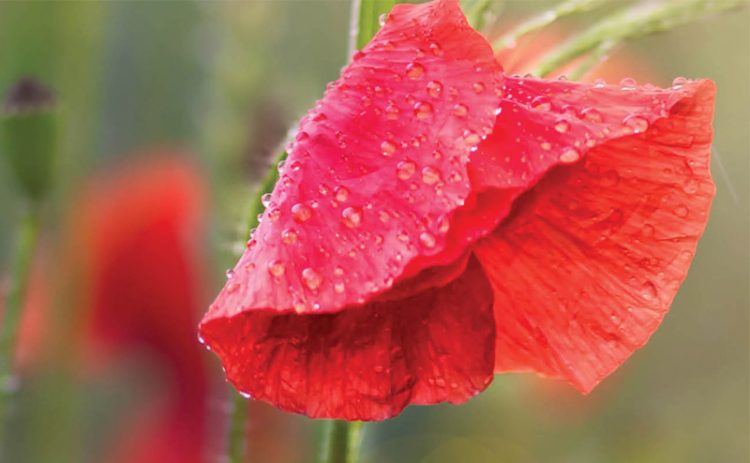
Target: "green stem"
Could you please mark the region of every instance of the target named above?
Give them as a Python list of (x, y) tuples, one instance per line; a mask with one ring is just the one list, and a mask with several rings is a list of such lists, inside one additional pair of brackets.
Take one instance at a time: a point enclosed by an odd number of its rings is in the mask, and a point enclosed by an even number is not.
[(559, 4), (553, 8), (528, 20), (493, 42), (493, 50), (502, 50), (509, 47), (513, 47), (520, 38), (529, 34), (540, 30), (558, 20), (567, 16), (588, 11), (604, 4), (610, 0), (568, 0)]
[(324, 437), (325, 441), (322, 453), (321, 463), (356, 463), (363, 435), (363, 423), (334, 420), (327, 423)]
[(573, 81), (579, 80), (600, 64), (605, 61), (614, 48), (618, 45), (618, 41), (608, 41), (603, 42), (594, 50), (588, 56), (575, 70), (568, 74), (568, 78)]
[(230, 425), (228, 448), (229, 463), (243, 463), (247, 452), (245, 434), (246, 436), (246, 426), (248, 405), (246, 399), (236, 392), (232, 391), (233, 398), (232, 403), (232, 411)]
[(23, 306), (28, 286), (31, 268), (40, 228), (39, 212), (36, 205), (31, 205), (18, 224), (16, 250), (10, 270), (8, 291), (0, 327), (0, 455), (2, 455), (5, 441), (5, 433), (9, 420), (12, 401), (16, 391), (16, 380), (13, 370), (13, 364)]
[(534, 75), (547, 76), (562, 66), (585, 54), (597, 49), (605, 42), (613, 42), (612, 46), (623, 41), (630, 40), (654, 33), (668, 30), (678, 25), (702, 18), (711, 14), (747, 5), (747, 0), (673, 0), (654, 3), (650, 2), (640, 4), (606, 18), (570, 40), (551, 52), (538, 67)]

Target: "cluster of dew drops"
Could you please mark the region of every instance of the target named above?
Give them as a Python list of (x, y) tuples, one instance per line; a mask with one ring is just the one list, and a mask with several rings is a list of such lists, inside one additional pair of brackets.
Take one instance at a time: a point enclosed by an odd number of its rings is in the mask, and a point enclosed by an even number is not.
[[(407, 64), (403, 71), (403, 78), (419, 82), (424, 81), (425, 100), (414, 101), (412, 96), (407, 96), (407, 101), (413, 108), (414, 117), (419, 121), (429, 122), (435, 109), (429, 99), (438, 99), (447, 94), (454, 103), (449, 116), (465, 120), (469, 112), (468, 105), (456, 100), (457, 90), (453, 88), (445, 89), (442, 82), (428, 79), (425, 65), (418, 59)], [(374, 209), (370, 203), (363, 207), (346, 204), (351, 192), (343, 185), (332, 187), (321, 183), (317, 189), (321, 197), (329, 197), (333, 206), (346, 205), (341, 209), (340, 221), (348, 229), (358, 229), (364, 221), (365, 210)], [(405, 157), (395, 164), (395, 175), (400, 181), (411, 182), (415, 176), (426, 186), (434, 188), (438, 196), (442, 196), (442, 188), (446, 181), (440, 169), (432, 165), (419, 166), (411, 159)], [(386, 137), (379, 143), (378, 152), (385, 157), (395, 157), (399, 150), (412, 146), (417, 149), (426, 140), (426, 136), (417, 137), (409, 143), (398, 143), (386, 133)], [(294, 203), (290, 209), (292, 219), (299, 225), (306, 223), (312, 218), (320, 204), (317, 200)], [(326, 280), (318, 269), (307, 267), (300, 272), (301, 282), (315, 295)], [(468, 148), (467, 153), (475, 151), (477, 146), (490, 132), (489, 126), (484, 134), (465, 130), (459, 142)], [(281, 210), (273, 204), (271, 194), (265, 193), (261, 201), (266, 210), (257, 219), (275, 221), (281, 217)], [(415, 237), (418, 245), (428, 250), (436, 247), (438, 238), (421, 223), (421, 229)], [(296, 161), (282, 161), (278, 167), (280, 182), (292, 182), (291, 178), (285, 174), (287, 170), (299, 171), (302, 163)], [(267, 272), (276, 280), (284, 276), (287, 270), (285, 263), (279, 259), (267, 264)], [(344, 293), (344, 268), (336, 267), (332, 273), (332, 288), (337, 293)], [(382, 111), (386, 120), (397, 121), (401, 116), (402, 109), (390, 100)], [(465, 182), (468, 189), (468, 180), (458, 171), (462, 161), (458, 158), (450, 160), (455, 169), (446, 177), (452, 183)], [(281, 231), (281, 241), (288, 246), (297, 243), (300, 235), (298, 229), (291, 227)], [(434, 221), (435, 231), (444, 236), (449, 230), (449, 219), (442, 215)], [(383, 224), (398, 216), (399, 212), (380, 210), (376, 215)], [(424, 52), (437, 56), (444, 54), (441, 46), (434, 41), (429, 43)], [(412, 237), (405, 229), (396, 234), (395, 238), (413, 248)], [(484, 82), (478, 81), (470, 85), (474, 93), (481, 94), (488, 90)], [(312, 122), (322, 122), (326, 118), (324, 112), (311, 113)], [(409, 191), (420, 188), (414, 183), (408, 183), (406, 199), (415, 202)], [(392, 263), (394, 272), (403, 258), (402, 253), (396, 253)], [(299, 142), (309, 137), (305, 131), (296, 133), (295, 141)], [(382, 245), (386, 238), (376, 233), (373, 239), (376, 245)], [(391, 274), (382, 282), (385, 288), (392, 286), (394, 279)], [(246, 247), (251, 248), (256, 244), (253, 230)], [(431, 153), (436, 160), (444, 156), (438, 148)], [(381, 288), (369, 282), (367, 290), (376, 292)], [(340, 146), (344, 147), (343, 135), (336, 133)], [(455, 208), (463, 205), (463, 198), (456, 198)], [(359, 60), (365, 55), (359, 51), (352, 59)], [(369, 97), (364, 95), (362, 103), (368, 107)], [(235, 289), (238, 285), (230, 283), (227, 290)], [(294, 141), (287, 148), (289, 153), (294, 149)], [(234, 272), (229, 270), (226, 275), (232, 280)], [(393, 46), (387, 42), (382, 46), (386, 48)], [(246, 264), (252, 270), (254, 263)], [(302, 306), (294, 308), (305, 310)]]

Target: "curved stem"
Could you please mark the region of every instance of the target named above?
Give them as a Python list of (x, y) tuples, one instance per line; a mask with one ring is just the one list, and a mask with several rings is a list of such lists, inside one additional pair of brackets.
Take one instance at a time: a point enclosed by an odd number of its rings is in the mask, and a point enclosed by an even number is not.
[(324, 440), (325, 441), (322, 453), (321, 463), (356, 463), (363, 435), (363, 422), (352, 422), (337, 420), (327, 422)]
[(494, 41), (492, 45), (493, 49), (497, 51), (514, 46), (517, 41), (524, 36), (542, 29), (556, 21), (567, 16), (574, 14), (588, 11), (604, 4), (610, 0), (568, 0), (559, 4), (553, 8), (529, 19), (518, 26), (511, 31)]
[(10, 415), (11, 404), (17, 388), (16, 380), (13, 370), (13, 363), (24, 301), (27, 290), (31, 268), (40, 228), (39, 212), (37, 206), (32, 204), (27, 210), (18, 225), (16, 249), (10, 270), (8, 291), (0, 327), (0, 456), (4, 448), (5, 435)]
[(594, 25), (582, 33), (577, 35), (549, 54), (538, 67), (534, 74), (544, 77), (577, 58), (597, 49), (605, 42), (613, 42), (613, 45), (620, 42), (667, 30), (679, 25), (704, 17), (711, 14), (747, 5), (747, 0), (726, 0), (717, 2), (712, 0), (680, 0), (651, 3), (644, 3), (615, 14)]

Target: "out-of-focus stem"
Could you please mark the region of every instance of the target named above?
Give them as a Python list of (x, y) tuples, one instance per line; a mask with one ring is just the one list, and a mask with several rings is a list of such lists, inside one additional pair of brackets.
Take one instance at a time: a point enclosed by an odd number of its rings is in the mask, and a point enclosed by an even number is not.
[(607, 40), (599, 44), (597, 48), (591, 52), (587, 58), (574, 70), (568, 74), (568, 79), (575, 81), (579, 80), (585, 76), (597, 66), (606, 60), (608, 56), (614, 49), (618, 45), (618, 41), (611, 41)]
[(324, 437), (325, 441), (321, 457), (321, 463), (356, 463), (363, 435), (363, 423), (335, 420), (327, 423)]
[(528, 20), (493, 42), (493, 49), (497, 51), (513, 46), (520, 38), (526, 35), (540, 30), (558, 20), (567, 16), (588, 11), (604, 4), (610, 0), (568, 0), (563, 2), (551, 9)]
[(246, 435), (246, 426), (248, 405), (246, 400), (238, 392), (232, 391), (233, 396), (229, 435), (228, 450), (229, 463), (244, 463), (247, 452)]
[(660, 2), (649, 2), (640, 4), (617, 13), (599, 22), (582, 33), (577, 35), (550, 53), (535, 70), (534, 75), (546, 76), (562, 66), (585, 54), (597, 49), (605, 42), (618, 43), (654, 33), (668, 30), (678, 25), (702, 18), (710, 14), (728, 10), (748, 4), (748, 0), (668, 0)]
[(16, 381), (13, 370), (13, 364), (23, 306), (27, 290), (34, 253), (38, 239), (40, 224), (38, 207), (33, 203), (25, 213), (18, 225), (16, 249), (10, 270), (8, 290), (4, 310), (1, 315), (0, 334), (0, 461), (3, 454), (7, 428), (13, 397), (17, 388)]

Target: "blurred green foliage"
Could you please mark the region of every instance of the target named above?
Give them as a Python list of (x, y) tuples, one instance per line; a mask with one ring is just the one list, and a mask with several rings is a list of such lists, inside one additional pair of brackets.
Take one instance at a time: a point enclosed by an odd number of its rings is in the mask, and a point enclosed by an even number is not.
[[(231, 255), (232, 243), (243, 241), (245, 217), (254, 183), (260, 179), (294, 121), (320, 97), (327, 81), (335, 79), (346, 60), (349, 17), (346, 1), (322, 0), (258, 2), (0, 2), (0, 91), (23, 75), (33, 75), (56, 90), (62, 102), (63, 133), (54, 210), (60, 215), (76, 186), (96, 170), (155, 146), (185, 147), (199, 159), (212, 186), (212, 245), (220, 259)], [(748, 363), (749, 250), (750, 56), (750, 15), (746, 9), (634, 42), (627, 47), (665, 86), (677, 75), (713, 78), (718, 86), (714, 171), (718, 189), (711, 220), (689, 276), (664, 323), (651, 342), (588, 398), (523, 376), (498, 376), (490, 390), (464, 406), (412, 407), (393, 421), (369, 426), (365, 444), (365, 462), (611, 462), (748, 462)], [(129, 379), (81, 388), (53, 372), (33, 380), (21, 399), (27, 411), (15, 432), (17, 461), (95, 462), (118, 410), (141, 399)], [(0, 262), (6, 262), (11, 225), (17, 216), (17, 196), (9, 187), (7, 167), (0, 163)], [(503, 17), (513, 21), (549, 6), (552, 1), (505, 1)], [(310, 435), (311, 421), (291, 416), (282, 418), (299, 440)], [(571, 29), (581, 24), (582, 17), (566, 22)], [(48, 233), (54, 242), (54, 219)]]

